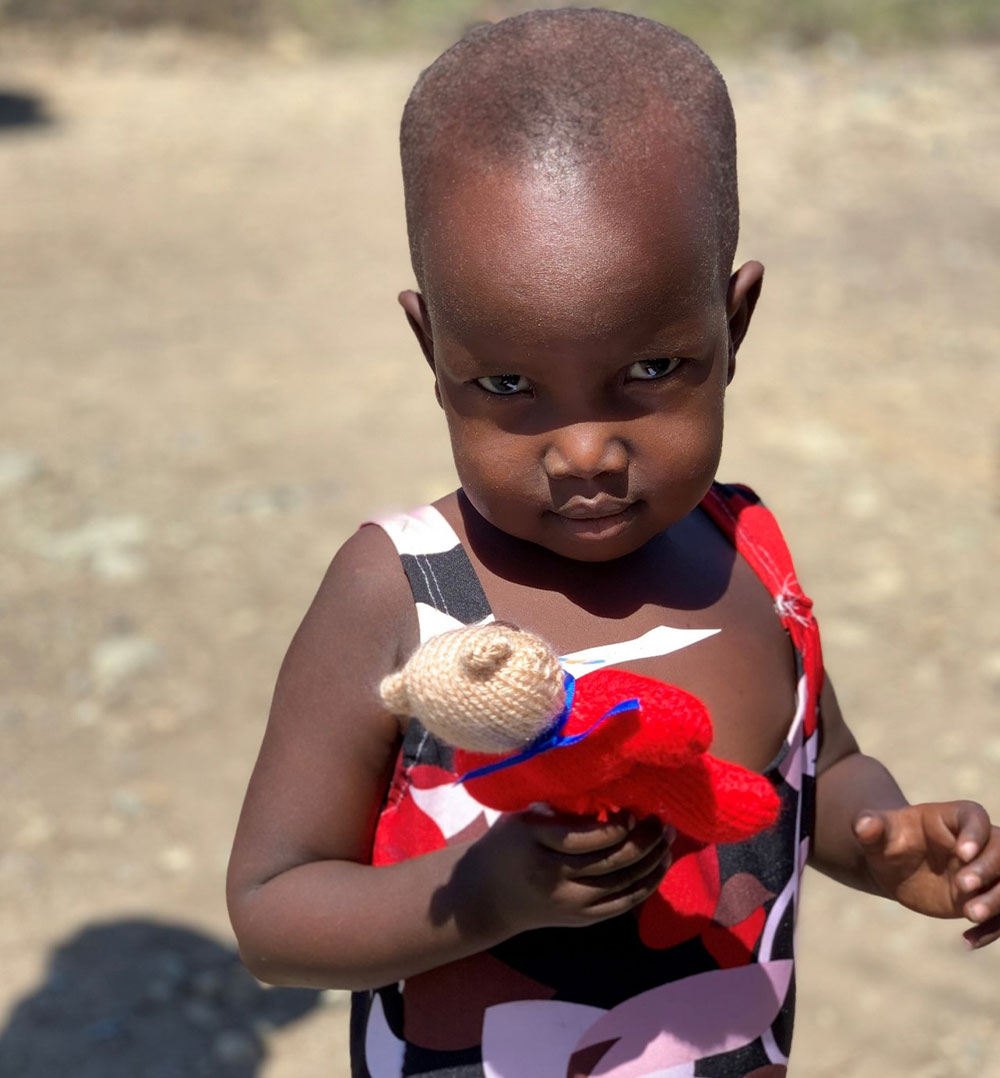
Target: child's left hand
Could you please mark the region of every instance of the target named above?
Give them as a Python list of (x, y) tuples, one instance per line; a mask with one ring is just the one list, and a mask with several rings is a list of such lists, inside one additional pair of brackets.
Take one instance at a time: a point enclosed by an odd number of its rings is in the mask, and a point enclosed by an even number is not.
[(861, 812), (854, 821), (854, 830), (873, 880), (886, 894), (912, 910), (940, 918), (966, 917), (976, 925), (963, 934), (970, 947), (981, 948), (1000, 938), (1000, 828), (992, 826), (983, 806), (967, 801), (911, 805), (897, 809)]

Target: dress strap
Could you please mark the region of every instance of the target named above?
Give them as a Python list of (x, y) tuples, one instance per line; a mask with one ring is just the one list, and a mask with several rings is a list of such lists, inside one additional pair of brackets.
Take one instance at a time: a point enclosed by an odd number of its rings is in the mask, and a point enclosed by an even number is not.
[(398, 552), (416, 604), (421, 642), (450, 629), (494, 620), (493, 615), (479, 579), (457, 534), (441, 513), (431, 505), (410, 512), (373, 521), (386, 532)]
[(803, 591), (798, 581), (791, 555), (776, 519), (750, 488), (740, 485), (715, 483), (702, 501), (701, 507), (730, 540), (738, 552), (756, 573), (771, 595), (776, 613), (798, 649), (814, 700), (807, 713), (812, 722), (807, 725), (807, 733), (811, 732), (823, 678), (823, 664), (818, 626), (812, 611), (812, 601)]

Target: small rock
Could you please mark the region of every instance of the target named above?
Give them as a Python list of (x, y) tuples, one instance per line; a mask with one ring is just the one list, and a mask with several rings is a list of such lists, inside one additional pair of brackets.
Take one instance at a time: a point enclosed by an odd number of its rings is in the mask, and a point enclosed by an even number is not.
[(183, 1012), (189, 1023), (201, 1029), (212, 1029), (218, 1025), (220, 1020), (220, 1013), (217, 1007), (205, 1000), (199, 999), (192, 999), (185, 1002)]
[(858, 520), (869, 520), (877, 517), (882, 505), (882, 498), (879, 492), (874, 486), (861, 482), (847, 488), (843, 497), (844, 508), (849, 515)]
[(182, 984), (188, 976), (188, 966), (183, 955), (177, 951), (165, 950), (156, 953), (153, 963), (158, 975), (175, 986)]
[(0, 492), (13, 489), (37, 477), (43, 471), (41, 458), (36, 454), (28, 450), (10, 449), (1, 449), (0, 454)]
[(1000, 650), (993, 650), (985, 654), (980, 661), (980, 667), (983, 674), (987, 679), (1000, 682)]
[(167, 978), (155, 978), (146, 985), (146, 994), (147, 998), (156, 1003), (167, 1003), (172, 1001), (176, 997), (177, 991), (176, 984)]
[(220, 969), (207, 969), (198, 972), (192, 979), (192, 989), (196, 995), (208, 999), (217, 999), (223, 995), (226, 980), (225, 975)]
[(852, 64), (857, 62), (862, 56), (861, 48), (857, 38), (853, 34), (843, 31), (835, 31), (828, 36), (824, 43), (825, 50), (834, 61), (844, 64)]
[(121, 817), (134, 818), (142, 814), (146, 807), (143, 797), (136, 792), (124, 789), (118, 789), (113, 792), (111, 800), (114, 811)]
[(54, 834), (54, 827), (49, 819), (41, 815), (34, 815), (23, 824), (14, 835), (14, 845), (23, 849), (31, 849), (43, 845), (51, 840)]
[(23, 711), (16, 707), (11, 706), (0, 709), (0, 730), (6, 729), (12, 730), (22, 726), (25, 721), (25, 716)]
[(99, 706), (95, 701), (89, 700), (82, 700), (74, 707), (73, 714), (75, 719), (78, 724), (84, 726), (94, 726), (101, 716), (101, 710)]
[(212, 1054), (218, 1062), (226, 1066), (253, 1065), (260, 1059), (261, 1049), (257, 1042), (249, 1035), (243, 1032), (230, 1030), (221, 1032), (213, 1039), (212, 1048)]
[(117, 517), (95, 518), (74, 529), (37, 538), (33, 545), (44, 556), (52, 560), (70, 563), (83, 562), (99, 577), (109, 580), (133, 579), (145, 572), (146, 560), (137, 548), (145, 542), (149, 530), (143, 518), (131, 515)]
[(101, 829), (103, 834), (109, 838), (115, 838), (121, 836), (125, 830), (125, 823), (119, 816), (107, 815), (101, 818)]
[(984, 754), (991, 763), (1000, 764), (1000, 739), (995, 739), (988, 742), (985, 747)]
[(887, 563), (876, 567), (868, 574), (865, 583), (865, 593), (870, 601), (884, 601), (894, 597), (902, 591), (905, 584), (905, 577), (897, 565)]
[(306, 487), (299, 485), (285, 484), (267, 488), (240, 488), (223, 491), (218, 497), (217, 505), (221, 512), (248, 516), (254, 519), (264, 519), (299, 509), (309, 502), (309, 493)]
[(126, 1024), (121, 1018), (109, 1017), (90, 1024), (84, 1028), (84, 1035), (87, 1040), (94, 1043), (104, 1043), (120, 1039), (126, 1034)]
[(193, 855), (187, 847), (177, 845), (165, 849), (160, 853), (159, 862), (164, 869), (172, 873), (180, 873), (189, 871), (193, 864)]
[(163, 651), (155, 642), (138, 635), (117, 635), (106, 638), (95, 647), (91, 655), (91, 671), (94, 682), (98, 689), (104, 693), (113, 692), (128, 680), (158, 667), (163, 662)]
[(140, 579), (145, 573), (148, 565), (146, 558), (137, 551), (124, 548), (109, 548), (95, 553), (90, 562), (91, 571), (102, 579), (112, 581), (123, 581)]

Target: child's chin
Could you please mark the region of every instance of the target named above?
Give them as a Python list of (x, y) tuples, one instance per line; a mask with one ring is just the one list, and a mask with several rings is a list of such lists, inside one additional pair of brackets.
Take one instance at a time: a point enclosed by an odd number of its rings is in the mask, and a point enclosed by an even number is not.
[(628, 556), (644, 546), (650, 537), (636, 529), (624, 534), (600, 538), (573, 539), (548, 537), (540, 543), (553, 553), (574, 561), (589, 563), (600, 563), (613, 561)]
[(547, 512), (545, 533), (540, 543), (559, 555), (579, 561), (590, 562), (611, 561), (637, 551), (651, 537), (643, 526), (641, 508), (634, 504), (622, 512), (611, 516), (585, 519), (575, 519)]

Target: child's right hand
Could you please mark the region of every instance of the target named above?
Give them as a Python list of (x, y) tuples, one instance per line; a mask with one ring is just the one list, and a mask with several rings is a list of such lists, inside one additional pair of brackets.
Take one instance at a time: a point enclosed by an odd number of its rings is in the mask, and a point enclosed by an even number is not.
[(538, 809), (502, 816), (486, 835), (471, 845), (455, 872), (466, 879), (488, 932), (498, 931), (504, 936), (541, 927), (587, 925), (628, 912), (653, 894), (668, 869), (673, 831), (652, 817), (638, 822), (621, 815), (603, 823), (590, 818), (554, 815)]

